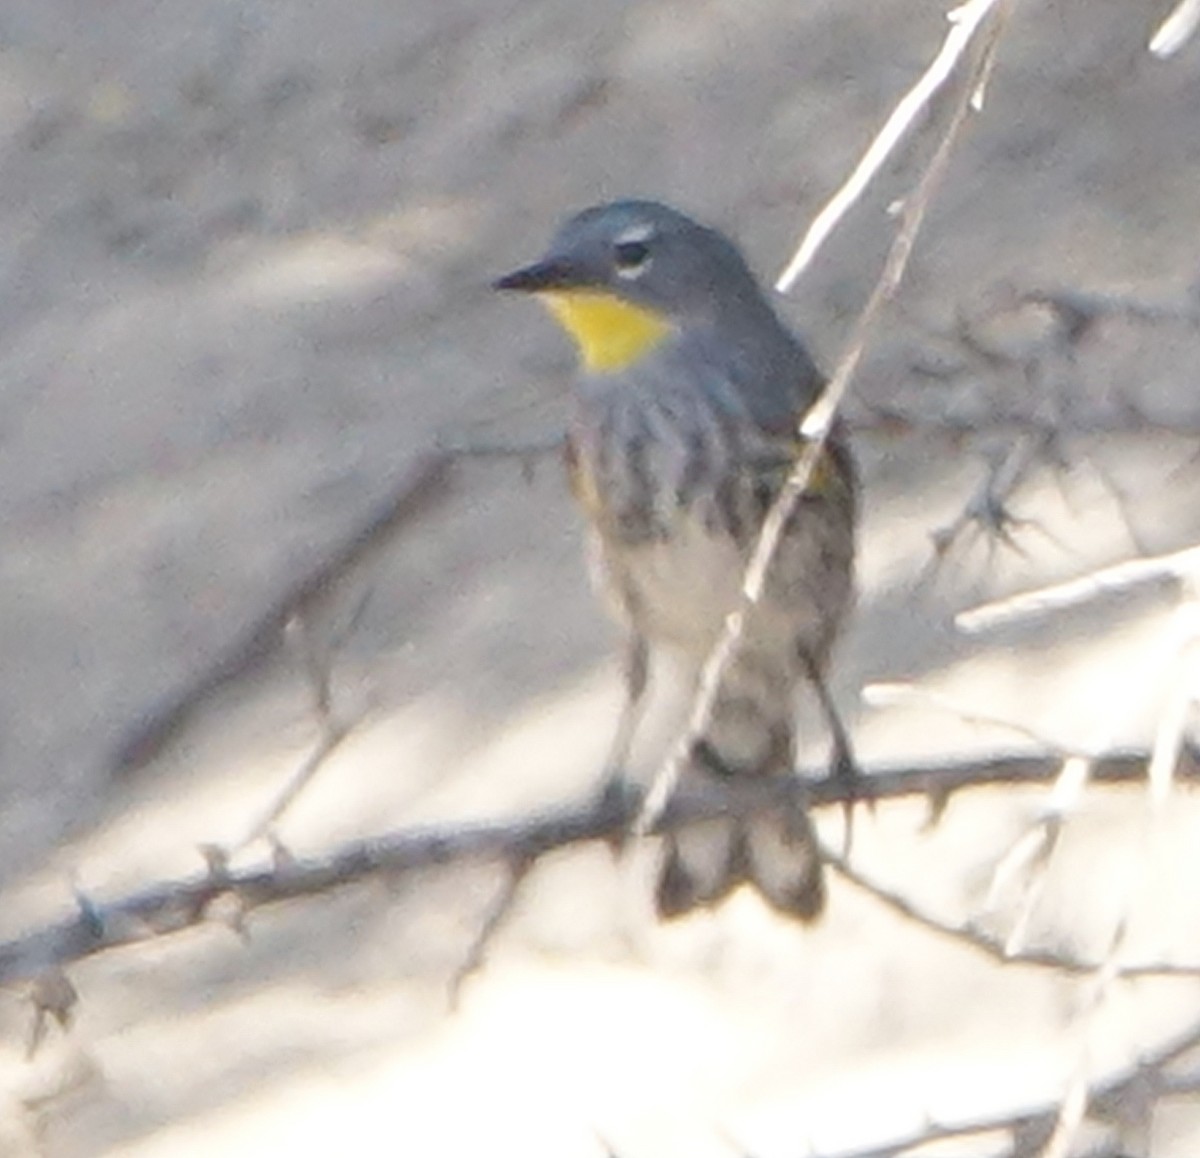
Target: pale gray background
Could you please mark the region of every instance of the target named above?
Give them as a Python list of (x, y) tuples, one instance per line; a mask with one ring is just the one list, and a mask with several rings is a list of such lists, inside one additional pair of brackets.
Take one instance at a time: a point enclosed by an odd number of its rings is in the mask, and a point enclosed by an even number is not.
[[(805, 226), (942, 39), (941, 2), (410, 0), (317, 3), (1, 0), (0, 5), (0, 649), (9, 670), (0, 701), (0, 867), (8, 935), (68, 906), (71, 875), (99, 894), (195, 866), (197, 843), (234, 838), (312, 739), (304, 685), (285, 664), (230, 691), (158, 763), (116, 776), (111, 757), (132, 726), (189, 682), (443, 433), (519, 437), (552, 430), (570, 353), (535, 310), (490, 295), (488, 279), (534, 254), (565, 211), (619, 194), (660, 196), (735, 232), (764, 277), (776, 275)], [(250, 947), (213, 930), (72, 969), (83, 999), (76, 1033), (29, 1067), (20, 1055), (26, 1011), (14, 1000), (0, 1011), (0, 1152), (54, 1156), (309, 1153), (599, 1155), (601, 1135), (625, 1158), (728, 1154), (729, 1139), (771, 1158), (920, 1121), (921, 1114), (1052, 1088), (1078, 1057), (1078, 987), (1010, 970), (1003, 975), (888, 919), (842, 888), (820, 932), (778, 927), (746, 897), (712, 919), (658, 931), (646, 914), (644, 878), (593, 850), (546, 865), (455, 1014), (443, 989), (493, 883), (490, 873), (458, 873), (309, 904), (255, 919)], [(1200, 44), (1164, 64), (1143, 49), (1166, 4), (1060, 0), (1020, 8), (1002, 48), (986, 106), (963, 145), (850, 407), (875, 398), (927, 416), (1037, 411), (1048, 383), (1092, 416), (1136, 398), (1165, 420), (1195, 426), (1196, 334), (1186, 326), (1106, 325), (1032, 390), (1016, 374), (969, 360), (948, 336), (959, 310), (978, 317), (1004, 285), (1064, 285), (1179, 300), (1200, 269)], [(516, 466), (476, 463), (454, 503), (397, 543), (365, 580), (370, 597), (338, 670), (340, 691), (375, 714), (283, 828), (299, 851), (420, 819), (517, 811), (582, 791), (596, 771), (617, 701), (609, 629), (586, 590), (575, 522), (553, 462), (524, 483)], [(932, 436), (860, 438), (867, 494), (860, 611), (842, 653), (836, 684), (867, 761), (1026, 742), (932, 712), (863, 710), (856, 691), (867, 680), (921, 677), (979, 711), (1019, 719), (1065, 743), (1146, 738), (1168, 682), (1152, 603), (964, 642), (948, 624), (950, 610), (1134, 551), (1108, 491), (1086, 464), (1022, 491), (1026, 556), (966, 549), (924, 584), (928, 532), (953, 516), (983, 469), (971, 447)], [(989, 871), (1038, 798), (1011, 809), (990, 793), (927, 837), (910, 807), (864, 822), (863, 857), (952, 912), (977, 911)], [(1133, 794), (1081, 821), (1038, 918), (1083, 951), (1101, 948), (1142, 845), (1117, 819), (1142, 812)], [(785, 309), (829, 364), (870, 285), (892, 225), (883, 210), (914, 172), (902, 163), (854, 214)], [(1155, 551), (1189, 543), (1197, 525), (1190, 439), (1162, 434), (1085, 448), (1127, 489), (1141, 545)], [(1097, 1060), (1124, 1057), (1183, 1012), (1183, 989), (1146, 987), (1111, 999)], [(1176, 862), (1156, 856), (1150, 869), (1165, 919), (1149, 921), (1145, 955), (1178, 952), (1190, 894)], [(1158, 1122), (1157, 1153), (1188, 1153), (1182, 1125)], [(1001, 327), (996, 342), (1037, 354), (1037, 335)], [(1186, 827), (1158, 833), (1154, 849), (1190, 848)]]

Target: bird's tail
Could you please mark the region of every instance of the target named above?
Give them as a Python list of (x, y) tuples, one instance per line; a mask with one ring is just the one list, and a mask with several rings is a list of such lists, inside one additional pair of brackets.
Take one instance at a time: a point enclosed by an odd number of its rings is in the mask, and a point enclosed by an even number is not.
[[(656, 908), (667, 919), (718, 902), (743, 882), (752, 885), (773, 908), (804, 921), (813, 921), (821, 914), (825, 901), (824, 873), (817, 835), (801, 801), (778, 800), (771, 809), (736, 815), (735, 811), (678, 829), (664, 836), (665, 850), (656, 891)], [(775, 672), (736, 660), (726, 673), (703, 738), (695, 744), (689, 774), (728, 792), (733, 803), (742, 787), (751, 790), (767, 778), (792, 776), (794, 740), (793, 697), (794, 683)]]
[(744, 818), (721, 816), (672, 832), (665, 837), (665, 851), (655, 896), (657, 911), (662, 918), (675, 917), (718, 902), (743, 882), (752, 885), (774, 909), (809, 923), (821, 915), (825, 902), (825, 883), (820, 853), (811, 822), (801, 807), (783, 805), (782, 810)]

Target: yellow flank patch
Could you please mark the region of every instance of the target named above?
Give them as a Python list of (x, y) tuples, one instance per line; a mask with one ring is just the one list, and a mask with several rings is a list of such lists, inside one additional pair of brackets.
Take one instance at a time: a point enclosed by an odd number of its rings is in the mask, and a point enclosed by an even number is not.
[[(813, 496), (826, 496), (843, 481), (835, 458), (826, 445), (822, 450), (813, 466), (804, 493)], [(809, 441), (802, 437), (796, 437), (791, 441), (792, 459), (788, 467), (788, 473), (794, 470)], [(804, 411), (795, 420), (798, 426), (803, 419)]]
[(598, 521), (603, 519), (605, 510), (604, 504), (594, 476), (584, 457), (578, 450), (575, 444), (568, 438), (565, 447), (565, 459), (569, 484), (575, 498), (588, 514)]
[(827, 451), (822, 451), (814, 465), (806, 489), (808, 493), (819, 495), (827, 493), (836, 479), (835, 468), (831, 457)]
[(662, 315), (650, 309), (627, 302), (612, 294), (590, 290), (543, 291), (537, 295), (576, 342), (584, 368), (594, 372), (615, 372), (632, 365), (657, 345), (670, 332), (671, 324)]

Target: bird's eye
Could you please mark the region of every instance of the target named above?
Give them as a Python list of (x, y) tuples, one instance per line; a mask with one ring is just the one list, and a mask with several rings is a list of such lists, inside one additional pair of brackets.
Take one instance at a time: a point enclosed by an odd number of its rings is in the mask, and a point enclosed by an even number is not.
[(637, 277), (644, 271), (650, 260), (650, 250), (648, 244), (641, 240), (628, 240), (614, 243), (614, 259), (618, 275), (625, 277)]

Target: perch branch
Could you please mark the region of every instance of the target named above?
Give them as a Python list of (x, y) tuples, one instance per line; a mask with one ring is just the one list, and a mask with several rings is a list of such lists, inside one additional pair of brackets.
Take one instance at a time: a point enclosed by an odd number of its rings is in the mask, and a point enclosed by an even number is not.
[[(261, 907), (320, 894), (382, 876), (393, 877), (455, 863), (503, 862), (511, 866), (529, 865), (548, 852), (590, 841), (623, 839), (638, 812), (638, 803), (611, 794), (598, 800), (513, 821), (414, 827), (340, 846), (327, 853), (304, 858), (281, 855), (249, 867), (233, 869), (223, 857), (209, 856), (206, 870), (182, 879), (160, 882), (110, 900), (78, 895), (74, 914), (0, 943), (0, 984), (34, 978), (45, 972), (105, 951), (195, 927), (234, 902), (240, 918)], [(959, 790), (989, 786), (1043, 785), (1054, 780), (1062, 766), (1059, 754), (997, 757), (970, 762), (868, 771), (873, 801), (919, 797), (943, 800)], [(1096, 964), (1030, 951), (1014, 957), (983, 933), (934, 918), (883, 886), (864, 877), (837, 856), (829, 857), (836, 870), (858, 887), (869, 891), (895, 912), (999, 960), (1082, 973), (1094, 970)], [(676, 794), (658, 824), (662, 829), (728, 812), (726, 794), (689, 788)], [(1095, 783), (1116, 785), (1144, 781), (1148, 754), (1128, 752), (1096, 757), (1092, 774)], [(802, 792), (809, 807), (843, 805), (847, 789), (840, 780), (803, 781)], [(1149, 963), (1124, 965), (1122, 975), (1200, 976), (1200, 966)], [(745, 802), (746, 808), (775, 808), (797, 791), (794, 784), (767, 785), (758, 800)], [(1200, 782), (1200, 762), (1185, 750), (1176, 774), (1179, 781)]]

